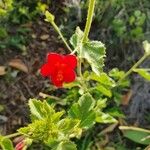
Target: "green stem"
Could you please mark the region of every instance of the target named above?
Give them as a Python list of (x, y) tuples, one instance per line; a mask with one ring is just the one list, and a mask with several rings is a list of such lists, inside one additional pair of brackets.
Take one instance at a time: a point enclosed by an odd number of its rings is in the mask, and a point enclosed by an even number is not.
[(82, 61), (80, 57), (78, 60), (78, 75), (82, 78), (83, 78), (82, 73), (82, 69), (81, 71), (82, 67), (82, 62), (80, 61)]
[(78, 62), (77, 70), (79, 77), (80, 75), (80, 80), (81, 86), (86, 94), (87, 90), (88, 92), (87, 86), (85, 82), (85, 80), (82, 74), (82, 59), (80, 58), (79, 57)]
[(118, 84), (121, 84), (119, 83), (123, 80), (133, 72), (133, 70), (137, 68), (137, 67), (150, 55), (146, 53), (141, 57), (141, 59), (134, 64), (124, 75), (125, 76), (121, 76), (123, 77), (119, 80), (118, 79)]
[(21, 135), (20, 133), (15, 133), (5, 136), (7, 138), (11, 138)]
[(84, 30), (84, 34), (82, 42), (85, 43), (88, 39), (89, 32), (91, 27), (92, 20), (94, 12), (95, 2), (97, 0), (90, 0), (89, 2), (88, 9), (88, 13), (86, 23), (86, 25)]
[(59, 28), (55, 23), (53, 20), (51, 23), (54, 28), (60, 36), (62, 40), (70, 52), (72, 52), (72, 50), (66, 41)]

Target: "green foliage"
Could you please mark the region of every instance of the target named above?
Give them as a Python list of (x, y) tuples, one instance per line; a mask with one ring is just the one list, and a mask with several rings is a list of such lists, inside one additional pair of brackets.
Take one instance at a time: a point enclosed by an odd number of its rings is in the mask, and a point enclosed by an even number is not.
[(72, 148), (74, 150), (75, 148), (74, 144), (68, 139), (75, 137), (80, 137), (82, 130), (79, 126), (80, 122), (78, 119), (72, 119), (67, 117), (63, 119), (61, 119), (65, 111), (55, 112), (54, 108), (45, 101), (43, 102), (40, 101), (35, 99), (30, 99), (29, 102), (29, 107), (30, 107), (32, 123), (25, 127), (19, 129), (18, 132), (30, 138), (44, 143), (52, 148), (58, 149), (63, 149), (67, 146), (66, 143), (70, 143), (68, 146)]
[(148, 41), (144, 41), (143, 44), (144, 49), (146, 54), (149, 55), (150, 55), (150, 43)]
[(83, 37), (83, 31), (80, 31), (82, 30), (78, 27), (77, 26), (75, 33), (71, 36), (70, 41), (70, 42), (73, 47), (74, 48), (78, 48), (79, 44), (80, 44)]
[(94, 72), (99, 75), (100, 75), (100, 71), (101, 72), (104, 65), (105, 49), (105, 48), (104, 44), (98, 41), (90, 41), (86, 43), (83, 46), (81, 54), (81, 57), (85, 58), (89, 63), (91, 65), (93, 72)]
[(64, 142), (60, 142), (60, 143), (56, 149), (52, 149), (55, 150), (77, 150), (76, 146), (73, 142), (67, 141), (62, 141)]
[(26, 28), (20, 28), (15, 31), (15, 35), (14, 36), (12, 32), (11, 34), (8, 27), (8, 29), (3, 27), (1, 27), (0, 36), (3, 39), (0, 42), (0, 49), (4, 49), (9, 48), (21, 51), (21, 52), (25, 52), (26, 50), (26, 46), (24, 46), (28, 43), (30, 36), (29, 38), (28, 32), (29, 34), (30, 30)]
[[(148, 4), (149, 6), (150, 4), (147, 0), (143, 0), (142, 5), (142, 7), (139, 0), (129, 1), (131, 0), (107, 0), (109, 1), (101, 0), (97, 0), (96, 3), (94, 19), (93, 28), (95, 29), (96, 27), (96, 33), (94, 33), (95, 37), (99, 39), (107, 38), (104, 40), (107, 41), (111, 41), (116, 44), (116, 40), (118, 43), (120, 38), (126, 42), (131, 42), (131, 40), (135, 41), (139, 41), (145, 37), (146, 37), (146, 32), (148, 28), (148, 26), (145, 28), (145, 26), (148, 22), (149, 25), (149, 21), (147, 22), (149, 10), (147, 8)], [(70, 29), (74, 29), (77, 24), (82, 23), (82, 20), (85, 21), (85, 17), (87, 6), (88, 8), (87, 1), (82, 1), (77, 5), (79, 6), (72, 5), (72, 7), (68, 7), (68, 5), (64, 8), (65, 18), (62, 19), (63, 28), (64, 31), (69, 28)], [(106, 34), (103, 36), (104, 33), (101, 31), (105, 31), (106, 30), (111, 34)], [(70, 31), (70, 32), (69, 36), (73, 31), (68, 30)], [(76, 20), (72, 20), (72, 18), (76, 18)], [(69, 34), (65, 32), (64, 32), (64, 34)], [(107, 12), (111, 12), (111, 14), (109, 13)], [(80, 14), (79, 16), (76, 14)], [(67, 18), (67, 21), (63, 21), (66, 20)]]
[(148, 73), (149, 69), (139, 68), (138, 69), (134, 69), (134, 72), (136, 72), (141, 76), (147, 80), (150, 81), (150, 75), (149, 71)]
[[(36, 99), (30, 99), (29, 103), (31, 122), (25, 127), (18, 129), (18, 132), (26, 138), (41, 143), (43, 143), (48, 146), (53, 150), (77, 150), (77, 139), (83, 138), (84, 140), (88, 139), (88, 142), (84, 141), (83, 143), (82, 150), (90, 147), (91, 142), (86, 134), (82, 134), (84, 130), (90, 133), (88, 129), (94, 129), (94, 125), (100, 123), (106, 124), (111, 123), (115, 123), (118, 121), (113, 117), (122, 118), (126, 117), (118, 107), (121, 103), (121, 98), (123, 90), (129, 87), (129, 80), (125, 78), (133, 71), (137, 72), (142, 76), (148, 80), (150, 80), (150, 76), (146, 69), (136, 69), (137, 64), (126, 73), (115, 68), (108, 73), (103, 72), (104, 63), (104, 59), (106, 55), (106, 50), (105, 45), (101, 42), (88, 39), (84, 41), (85, 36), (87, 33), (82, 31), (78, 26), (75, 32), (70, 39), (70, 43), (73, 48), (72, 53), (77, 55), (78, 61), (76, 82), (65, 84), (64, 87), (68, 89), (59, 99), (63, 103), (51, 101), (49, 103), (45, 100), (41, 101)], [(122, 6), (126, 5), (126, 0), (118, 1), (117, 0), (111, 1), (101, 1), (97, 1), (97, 6), (99, 3), (102, 11), (101, 13), (96, 6), (95, 21), (100, 20), (107, 30), (109, 30), (122, 40), (128, 41), (130, 39), (135, 38), (135, 41), (143, 37), (144, 32), (143, 27), (145, 23), (146, 13), (139, 10), (129, 13), (129, 12), (116, 14), (116, 11), (122, 11)], [(62, 39), (68, 49), (70, 49), (54, 20), (55, 19), (54, 15), (44, 10), (49, 7), (38, 0), (26, 3), (27, 0), (19, 1), (15, 0), (14, 5), (15, 7), (12, 11), (12, 15), (8, 17), (14, 24), (18, 24), (33, 20), (38, 14), (45, 12), (46, 21), (51, 23)], [(149, 140), (149, 132), (137, 129), (125, 128), (120, 128), (127, 138), (131, 139), (135, 136), (138, 136), (133, 140), (142, 144), (148, 144)], [(16, 37), (11, 39), (8, 43), (10, 46), (14, 46), (22, 47), (24, 39), (20, 34)], [(1, 145), (4, 150), (13, 148), (10, 140), (2, 137), (1, 140)], [(106, 23), (102, 21), (105, 12), (108, 8), (113, 10)], [(0, 38), (4, 39), (8, 37), (7, 30), (4, 28), (0, 28)], [(149, 56), (150, 47), (148, 42), (144, 42), (145, 56)], [(82, 68), (84, 60), (86, 68)], [(26, 33), (26, 31), (22, 30), (19, 33)], [(125, 15), (127, 15), (128, 20), (125, 20)], [(82, 7), (88, 7), (84, 6), (86, 2), (84, 2)], [(110, 24), (109, 28), (106, 27)], [(127, 31), (129, 26), (129, 32)]]
[(0, 39), (3, 39), (7, 37), (8, 35), (6, 28), (2, 27), (0, 27)]
[(79, 56), (86, 59), (89, 64), (90, 64), (92, 69), (95, 73), (99, 75), (102, 70), (102, 69), (104, 65), (105, 49), (105, 48), (104, 44), (99, 41), (89, 41), (85, 43), (81, 43), (82, 41), (83, 36), (83, 32), (81, 31), (79, 27), (76, 30), (75, 34), (73, 34), (72, 38), (71, 36), (70, 42), (75, 49), (76, 49), (79, 54)]
[(91, 74), (89, 78), (92, 80), (94, 80), (103, 85), (110, 87), (115, 87), (116, 85), (115, 81), (111, 78), (105, 73), (101, 73), (99, 76), (93, 73), (94, 74)]
[(53, 22), (55, 18), (54, 15), (53, 15), (48, 11), (45, 12), (46, 19), (44, 19), (48, 22)]
[(101, 123), (106, 123), (104, 124), (109, 123), (115, 123), (118, 121), (115, 119), (110, 115), (106, 113), (101, 112), (97, 112), (96, 117), (96, 122)]
[[(41, 0), (37, 0), (31, 1), (27, 0), (17, 1), (19, 0), (14, 0), (13, 7), (13, 9), (10, 16), (9, 17), (10, 20), (14, 23), (21, 24), (19, 23), (24, 23), (28, 21), (34, 20), (38, 15), (44, 11), (45, 11), (46, 7), (47, 9), (48, 7), (49, 6), (41, 2)], [(49, 4), (49, 2), (46, 3)]]
[(1, 146), (3, 150), (14, 150), (13, 144), (12, 144), (11, 140), (3, 136), (0, 136), (0, 146)]
[(78, 102), (78, 103), (73, 104), (69, 111), (69, 116), (75, 119), (79, 119), (81, 122), (80, 121), (80, 126), (83, 127), (87, 128), (91, 126), (95, 121), (95, 112), (91, 110), (93, 109), (95, 104), (94, 104), (95, 102), (91, 95), (88, 93), (86, 94), (85, 94), (82, 96), (81, 97)]
[(20, 50), (25, 53), (26, 49), (26, 45), (28, 42), (30, 38), (29, 34), (28, 34), (30, 29), (20, 27), (20, 24), (24, 24), (32, 21), (37, 19), (39, 15), (42, 15), (45, 10), (48, 9), (48, 5), (50, 4), (50, 1), (48, 0), (44, 3), (40, 0), (36, 0), (32, 1), (28, 0), (5, 0), (1, 0), (0, 3), (0, 40), (1, 38), (0, 45), (0, 49), (5, 49), (9, 48), (17, 50)]
[(0, 17), (5, 17), (3, 16), (7, 15), (8, 12), (12, 10), (12, 8), (13, 0), (4, 0), (6, 1), (1, 0), (0, 3)]
[(131, 127), (121, 126), (119, 128), (123, 133), (124, 136), (133, 141), (137, 143), (143, 144), (145, 145), (149, 145), (150, 143), (150, 131), (145, 129), (135, 127)]

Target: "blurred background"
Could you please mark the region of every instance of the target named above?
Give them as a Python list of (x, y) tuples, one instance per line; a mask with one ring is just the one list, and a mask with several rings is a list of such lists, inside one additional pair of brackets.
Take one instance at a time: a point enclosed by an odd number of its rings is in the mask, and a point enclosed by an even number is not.
[[(27, 102), (29, 98), (39, 97), (39, 92), (43, 91), (48, 93), (52, 88), (49, 84), (49, 81), (42, 78), (39, 73), (39, 69), (45, 60), (46, 54), (50, 51), (65, 54), (69, 52), (63, 44), (61, 40), (50, 24), (44, 21), (44, 11), (48, 10), (55, 15), (55, 20), (62, 32), (65, 38), (69, 40), (70, 36), (74, 33), (76, 26), (80, 26), (83, 31), (85, 24), (88, 4), (88, 0), (18, 0), (0, 0), (0, 132), (3, 134), (7, 134), (15, 132), (17, 128), (27, 124), (29, 121)], [(106, 45), (107, 51), (107, 57), (105, 61), (105, 71), (108, 71), (115, 67), (126, 71), (142, 56), (143, 52), (142, 42), (145, 40), (150, 40), (150, 0), (97, 0), (90, 36), (91, 39), (100, 40)], [(138, 97), (133, 95), (131, 104), (127, 106), (123, 106), (117, 105), (130, 117), (126, 120), (131, 124), (136, 124), (143, 127), (149, 127), (150, 115), (149, 116), (150, 108), (150, 84), (144, 81), (135, 75), (132, 75), (133, 83), (131, 86), (133, 93), (138, 93)], [(147, 68), (150, 67), (150, 61), (148, 59), (142, 66)], [(130, 150), (137, 149), (134, 147), (139, 147), (133, 144)], [(113, 144), (120, 142), (117, 138), (117, 141), (112, 141)], [(58, 90), (56, 94), (63, 92)], [(141, 95), (146, 92), (145, 96)], [(133, 81), (140, 81), (137, 83)], [(123, 150), (121, 148), (117, 150)]]

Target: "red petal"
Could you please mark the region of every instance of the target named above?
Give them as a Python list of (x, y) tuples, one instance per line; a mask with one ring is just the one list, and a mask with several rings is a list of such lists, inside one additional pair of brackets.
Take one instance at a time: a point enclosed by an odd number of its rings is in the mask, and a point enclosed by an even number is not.
[(67, 55), (65, 56), (64, 57), (64, 61), (67, 65), (68, 63), (68, 67), (69, 65), (73, 70), (77, 65), (77, 59), (75, 55)]
[(57, 80), (57, 77), (55, 76), (51, 76), (51, 80), (53, 84), (57, 87), (62, 87), (63, 81), (61, 81)]
[(54, 69), (52, 65), (51, 67), (51, 65), (47, 63), (45, 64), (40, 68), (40, 73), (43, 74), (41, 75), (45, 77), (51, 75), (52, 74)]
[(19, 142), (15, 147), (15, 150), (22, 150), (23, 149), (25, 145), (23, 141)]
[(68, 83), (69, 82), (73, 82), (75, 80), (76, 76), (76, 74), (74, 70), (69, 68), (68, 69), (67, 68), (63, 74), (64, 74), (64, 82)]
[(48, 63), (52, 65), (56, 64), (56, 63), (64, 61), (63, 60), (63, 56), (59, 54), (55, 53), (48, 53), (47, 58)]

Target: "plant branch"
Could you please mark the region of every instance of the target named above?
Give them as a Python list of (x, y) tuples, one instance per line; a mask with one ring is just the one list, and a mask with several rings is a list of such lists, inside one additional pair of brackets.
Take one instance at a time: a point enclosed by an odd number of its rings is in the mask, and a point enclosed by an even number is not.
[(53, 20), (51, 23), (54, 28), (60, 36), (62, 40), (70, 52), (72, 52), (72, 50), (66, 41), (59, 28)]
[(88, 11), (88, 13), (85, 27), (84, 32), (83, 40), (82, 41), (83, 43), (87, 41), (88, 40), (88, 36), (90, 31), (92, 20), (94, 12), (95, 2), (97, 0), (89, 0)]
[(47, 97), (58, 101), (62, 100), (62, 99), (52, 95), (50, 95), (40, 92), (39, 95), (40, 96), (44, 98), (48, 98)]
[(118, 79), (118, 83), (119, 85), (122, 80), (123, 80), (133, 72), (133, 70), (137, 68), (137, 67), (150, 55), (146, 53), (139, 59), (140, 60), (136, 62), (124, 75), (125, 76), (121, 76), (123, 77), (119, 80)]
[(20, 133), (14, 133), (12, 134), (4, 136), (7, 138), (11, 138), (21, 135)]

